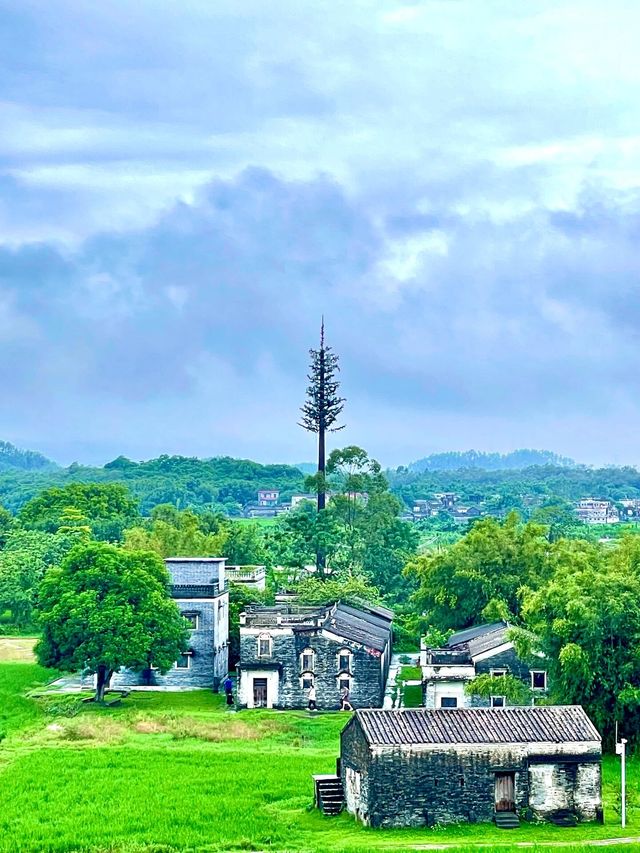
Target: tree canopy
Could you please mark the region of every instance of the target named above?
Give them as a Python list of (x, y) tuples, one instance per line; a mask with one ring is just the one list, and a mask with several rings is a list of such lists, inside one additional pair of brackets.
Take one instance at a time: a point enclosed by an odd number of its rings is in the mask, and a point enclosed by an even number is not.
[(188, 636), (187, 626), (176, 605), (169, 596), (169, 575), (160, 557), (152, 552), (129, 552), (105, 543), (92, 542), (75, 546), (60, 565), (46, 572), (39, 589), (39, 614), (43, 635), (36, 648), (41, 665), (72, 671), (83, 670), (97, 674), (96, 701), (102, 701), (113, 673), (121, 667), (144, 670), (155, 667), (162, 672), (168, 670), (186, 647)]

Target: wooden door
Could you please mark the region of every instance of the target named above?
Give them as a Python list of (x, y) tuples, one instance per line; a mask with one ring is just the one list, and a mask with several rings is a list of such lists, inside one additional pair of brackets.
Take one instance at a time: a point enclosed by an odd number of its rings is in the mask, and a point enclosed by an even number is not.
[(253, 678), (253, 703), (254, 707), (267, 707), (267, 678)]
[(496, 773), (495, 780), (495, 807), (496, 811), (504, 812), (515, 811), (515, 773)]

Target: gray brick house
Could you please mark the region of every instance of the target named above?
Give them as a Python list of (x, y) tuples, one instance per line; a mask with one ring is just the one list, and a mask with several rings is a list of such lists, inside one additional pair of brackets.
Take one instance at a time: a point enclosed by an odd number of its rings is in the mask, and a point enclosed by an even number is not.
[(240, 617), (240, 651), (238, 701), (242, 707), (307, 708), (310, 685), (315, 685), (317, 709), (339, 709), (341, 688), (348, 687), (353, 707), (381, 707), (383, 699), (391, 652), (392, 636), (392, 613), (385, 608), (361, 604), (358, 608), (342, 603), (335, 603), (329, 606), (305, 607), (290, 605), (248, 608)]
[(539, 664), (532, 666), (519, 657), (509, 636), (509, 626), (505, 621), (477, 626), (454, 633), (443, 648), (431, 648), (422, 643), (420, 660), (423, 686), (423, 705), (428, 708), (479, 707), (503, 707), (509, 703), (497, 690), (496, 695), (487, 698), (471, 697), (465, 693), (465, 685), (479, 675), (486, 674), (497, 676), (509, 674), (519, 679), (532, 691), (533, 698), (545, 696), (547, 691), (547, 674), (544, 658), (539, 658)]
[(115, 688), (126, 687), (151, 687), (172, 689), (209, 688), (217, 690), (228, 669), (229, 621), (229, 598), (225, 580), (225, 558), (167, 558), (165, 562), (171, 576), (171, 594), (183, 616), (192, 624), (188, 645), (171, 670), (163, 675), (154, 669), (137, 672), (125, 669), (113, 675), (111, 686)]
[(341, 733), (340, 772), (347, 809), (365, 824), (376, 827), (412, 827), (464, 821), (491, 821), (511, 827), (519, 825), (518, 815), (564, 823), (577, 820), (602, 820), (601, 781), (601, 737), (580, 706), (538, 706), (513, 708), (357, 710)]

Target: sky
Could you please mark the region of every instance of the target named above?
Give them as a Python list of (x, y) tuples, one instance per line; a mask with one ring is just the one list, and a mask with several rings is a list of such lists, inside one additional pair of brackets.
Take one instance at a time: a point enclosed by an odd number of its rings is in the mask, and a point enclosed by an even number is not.
[(345, 429), (330, 438), (330, 446), (358, 444), (389, 466), (445, 450), (547, 448), (590, 464), (640, 464), (640, 134), (639, 85), (640, 4), (635, 0), (482, 0), (351, 0), (346, 4), (319, 0), (125, 0), (0, 0), (0, 439), (45, 453), (60, 462), (103, 463), (121, 454), (137, 460), (167, 453), (290, 462), (314, 459), (314, 437), (296, 425), (304, 397), (309, 347), (316, 346), (323, 314), (329, 343), (340, 357)]

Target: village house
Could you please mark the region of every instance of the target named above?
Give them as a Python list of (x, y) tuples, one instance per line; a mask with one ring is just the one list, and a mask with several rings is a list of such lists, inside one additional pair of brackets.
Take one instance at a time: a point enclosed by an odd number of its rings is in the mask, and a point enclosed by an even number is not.
[(225, 558), (179, 558), (166, 558), (165, 563), (171, 577), (171, 595), (182, 614), (190, 624), (190, 633), (187, 647), (169, 671), (162, 675), (154, 668), (138, 672), (124, 669), (114, 674), (111, 684), (112, 688), (135, 687), (148, 687), (173, 689), (210, 688), (217, 690), (228, 671), (229, 619), (229, 597), (225, 581)]
[(519, 679), (531, 690), (533, 699), (545, 696), (547, 689), (547, 675), (544, 658), (540, 658), (540, 664), (533, 667), (519, 657), (509, 636), (509, 625), (503, 621), (477, 626), (452, 634), (444, 648), (430, 648), (422, 641), (420, 663), (422, 672), (423, 692), (423, 705), (428, 708), (503, 707), (510, 703), (497, 689), (496, 694), (488, 697), (468, 696), (465, 691), (465, 686), (478, 675), (487, 674), (495, 676), (511, 675)]
[(361, 603), (357, 608), (341, 602), (325, 606), (306, 607), (289, 604), (271, 607), (250, 607), (240, 615), (240, 650), (238, 702), (243, 707), (262, 707), (291, 709), (308, 707), (309, 687), (315, 686), (317, 708), (327, 710), (340, 708), (341, 691), (345, 688), (349, 691), (351, 704), (355, 707), (378, 707), (382, 705), (390, 660), (392, 639), (392, 612), (384, 608)]
[(341, 733), (339, 777), (315, 776), (316, 803), (330, 813), (339, 811), (343, 792), (347, 810), (368, 826), (378, 827), (414, 827), (465, 821), (494, 821), (503, 828), (516, 828), (521, 817), (572, 825), (577, 821), (602, 820), (601, 779), (601, 737), (580, 706), (539, 706), (522, 708), (357, 710)]
[(619, 523), (620, 517), (618, 509), (608, 500), (599, 500), (591, 498), (587, 498), (579, 501), (576, 506), (576, 513), (579, 519), (587, 524), (610, 524)]

